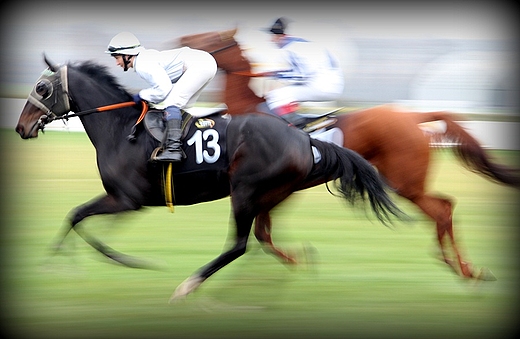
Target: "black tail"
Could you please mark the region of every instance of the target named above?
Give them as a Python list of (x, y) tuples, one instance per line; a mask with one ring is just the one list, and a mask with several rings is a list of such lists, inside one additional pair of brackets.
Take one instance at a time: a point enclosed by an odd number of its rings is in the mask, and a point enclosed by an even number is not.
[(328, 181), (333, 179), (337, 189), (345, 199), (353, 205), (359, 202), (365, 202), (367, 196), (373, 211), (381, 222), (386, 225), (390, 222), (392, 215), (400, 219), (405, 219), (406, 214), (399, 209), (390, 198), (386, 190), (390, 187), (384, 183), (375, 168), (366, 160), (354, 151), (333, 144), (311, 139), (311, 145), (315, 147), (322, 157), (316, 165), (313, 174), (313, 178), (323, 177)]

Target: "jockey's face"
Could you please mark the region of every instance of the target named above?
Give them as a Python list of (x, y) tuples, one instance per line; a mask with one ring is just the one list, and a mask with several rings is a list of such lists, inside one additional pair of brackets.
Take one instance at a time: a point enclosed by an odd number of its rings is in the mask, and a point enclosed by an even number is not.
[(114, 55), (114, 57), (116, 61), (116, 65), (122, 67), (124, 70), (125, 68), (125, 58), (129, 59), (128, 68), (132, 68), (133, 67), (133, 63), (134, 57), (132, 56), (124, 55), (118, 54), (120, 55)]
[(271, 40), (276, 46), (281, 48), (283, 46), (283, 42), (285, 35), (283, 34), (271, 34)]

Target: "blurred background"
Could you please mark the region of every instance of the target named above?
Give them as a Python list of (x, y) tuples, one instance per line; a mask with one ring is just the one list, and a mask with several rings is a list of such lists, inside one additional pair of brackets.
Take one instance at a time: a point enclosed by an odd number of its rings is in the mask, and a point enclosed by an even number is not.
[[(133, 72), (124, 73), (104, 51), (111, 38), (121, 31), (132, 31), (146, 48), (172, 48), (175, 39), (183, 35), (234, 28), (239, 28), (236, 37), (253, 63), (265, 67), (273, 67), (276, 60), (276, 52), (269, 41), (269, 34), (262, 30), (270, 26), (277, 17), (284, 16), (292, 20), (288, 32), (326, 45), (340, 57), (347, 81), (343, 97), (346, 102), (353, 103), (359, 102), (372, 103), (403, 102), (426, 109), (433, 108), (516, 113), (515, 109), (518, 105), (518, 51), (516, 21), (511, 6), (501, 2), (482, 1), (470, 2), (410, 2), (380, 1), (329, 3), (324, 1), (302, 4), (256, 1), (241, 5), (228, 2), (206, 2), (171, 4), (160, 1), (130, 2), (63, 2), (55, 1), (35, 2), (18, 1), (2, 4), (1, 25), (3, 51), (2, 58), (1, 97), (25, 97), (44, 67), (42, 56), (43, 51), (57, 63), (90, 59), (111, 67), (124, 84), (137, 88), (145, 85)], [(213, 100), (221, 85), (218, 77), (206, 91), (206, 100)]]
[[(33, 3), (19, 1), (2, 4), (0, 25), (2, 41), (0, 95), (2, 102), (1, 127), (14, 128), (23, 103), (44, 67), (42, 55), (44, 51), (56, 64), (90, 59), (107, 66), (131, 91), (148, 86), (132, 70), (124, 73), (104, 51), (113, 36), (122, 31), (132, 31), (146, 48), (163, 49), (175, 47), (178, 38), (184, 35), (237, 28), (236, 38), (258, 72), (283, 68), (265, 30), (280, 16), (290, 19), (288, 32), (323, 44), (338, 56), (345, 74), (346, 83), (340, 106), (354, 108), (386, 103), (395, 103), (412, 110), (449, 110), (453, 112), (479, 114), (478, 120), (497, 120), (509, 122), (475, 127), (479, 138), (485, 145), (503, 149), (513, 149), (520, 143), (516, 134), (519, 102), (518, 30), (512, 7), (504, 2), (429, 2), (411, 3), (407, 1), (326, 2), (298, 4), (267, 1), (255, 1), (242, 5), (229, 2), (206, 2), (171, 4), (158, 1), (134, 2), (71, 2), (49, 1)], [(219, 102), (224, 77), (220, 72), (202, 95), (199, 102)], [(249, 85), (261, 95), (265, 80), (255, 78)], [(78, 121), (72, 120), (67, 129), (82, 129)]]

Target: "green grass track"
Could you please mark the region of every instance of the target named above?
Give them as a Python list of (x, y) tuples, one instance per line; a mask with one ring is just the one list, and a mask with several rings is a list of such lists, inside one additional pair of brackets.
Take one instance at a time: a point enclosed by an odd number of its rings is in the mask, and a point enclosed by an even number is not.
[[(252, 236), (247, 254), (221, 270), (184, 301), (171, 305), (167, 302), (175, 287), (196, 270), (217, 256), (226, 245), (230, 226), (230, 199), (189, 206), (178, 206), (172, 215), (166, 207), (148, 208), (118, 216), (96, 216), (84, 221), (85, 228), (117, 250), (157, 262), (164, 270), (137, 270), (110, 264), (75, 234), (69, 236), (65, 253), (49, 260), (48, 249), (70, 210), (103, 192), (96, 165), (94, 148), (84, 133), (48, 132), (33, 140), (21, 140), (13, 130), (1, 130), (2, 182), (1, 248), (2, 252), (2, 328), (14, 338), (388, 338), (500, 338), (515, 326), (518, 313), (519, 266), (518, 195), (516, 190), (491, 183), (463, 168), (448, 150), (433, 152), (431, 190), (456, 197), (455, 231), (464, 254), (475, 266), (489, 268), (499, 280), (492, 282), (467, 281), (455, 275), (440, 261), (433, 224), (408, 202), (394, 195), (397, 204), (414, 219), (411, 223), (396, 222), (393, 228), (385, 227), (369, 212), (349, 206), (320, 186), (295, 194), (273, 213), (273, 236), (276, 244), (298, 256), (302, 264), (288, 268), (263, 251)], [(519, 152), (492, 151), (493, 155), (505, 163), (518, 164)]]

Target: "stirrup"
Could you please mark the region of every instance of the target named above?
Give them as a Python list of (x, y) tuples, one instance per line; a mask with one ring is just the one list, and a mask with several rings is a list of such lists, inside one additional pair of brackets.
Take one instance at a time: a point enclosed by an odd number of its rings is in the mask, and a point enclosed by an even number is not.
[(162, 150), (162, 147), (156, 147), (152, 152), (150, 156), (150, 157), (149, 161), (154, 162), (158, 155)]
[[(186, 156), (183, 151), (182, 149), (178, 152), (171, 152), (167, 151), (161, 147), (157, 147), (152, 153), (150, 157), (150, 160), (156, 162), (180, 162), (186, 158)], [(178, 159), (174, 158), (166, 158), (162, 159), (161, 156), (162, 156), (166, 153), (170, 153), (176, 156), (178, 155), (179, 157)]]

